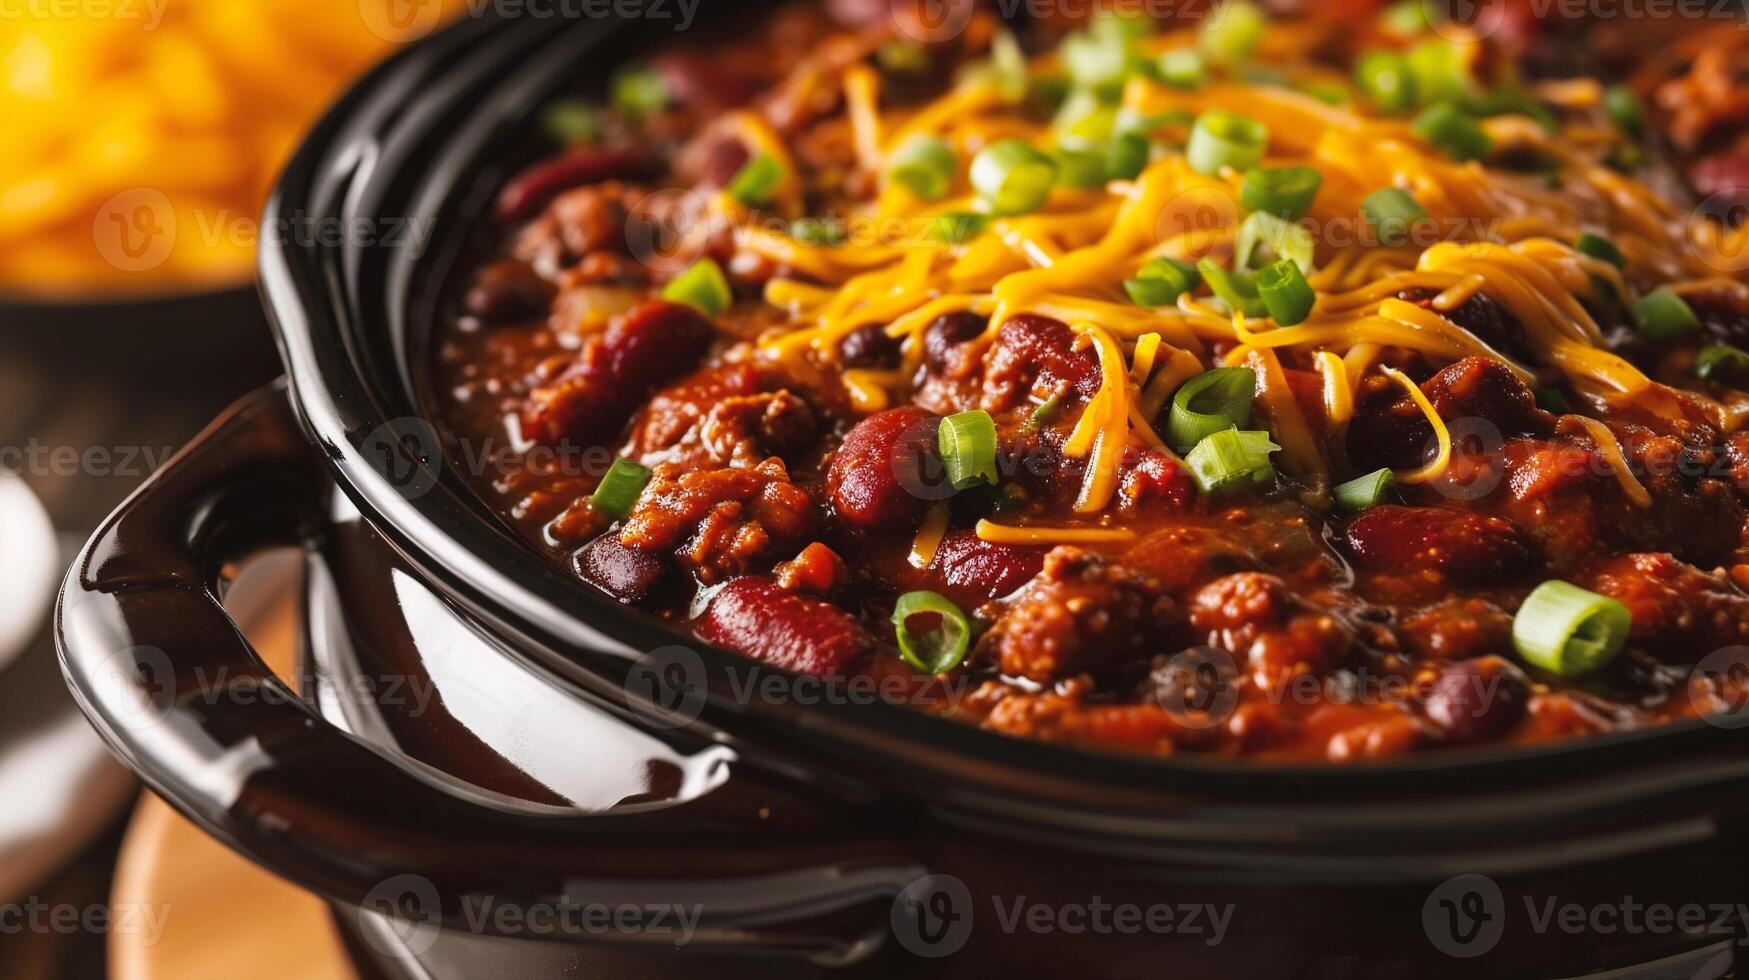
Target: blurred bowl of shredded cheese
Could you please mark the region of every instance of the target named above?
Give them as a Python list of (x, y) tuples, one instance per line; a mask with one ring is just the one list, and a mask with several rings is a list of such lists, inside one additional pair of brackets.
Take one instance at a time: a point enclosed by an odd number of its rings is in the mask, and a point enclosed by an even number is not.
[(257, 218), (279, 168), (323, 109), (354, 77), (401, 43), (422, 37), (463, 0), (19, 0), (0, 16), (0, 84), (6, 132), (0, 143), (0, 295), (50, 301), (201, 292), (243, 285), (252, 277), (256, 241), (293, 230), (261, 228)]

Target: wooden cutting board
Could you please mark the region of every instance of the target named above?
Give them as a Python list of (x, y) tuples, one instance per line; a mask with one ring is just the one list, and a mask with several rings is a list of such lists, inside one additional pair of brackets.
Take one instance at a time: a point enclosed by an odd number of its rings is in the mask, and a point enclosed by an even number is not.
[[(110, 932), (108, 949), (111, 980), (235, 980), (240, 977), (266, 976), (281, 980), (360, 980), (332, 923), (326, 903), (255, 866), (212, 839), (151, 793), (144, 793), (131, 819), (117, 865), (111, 899), (113, 909), (139, 908), (157, 917), (162, 929), (154, 942), (148, 929)], [(265, 660), (283, 677), (291, 673), (296, 623), (296, 565), (266, 570), (252, 595), (241, 578), (226, 602)]]

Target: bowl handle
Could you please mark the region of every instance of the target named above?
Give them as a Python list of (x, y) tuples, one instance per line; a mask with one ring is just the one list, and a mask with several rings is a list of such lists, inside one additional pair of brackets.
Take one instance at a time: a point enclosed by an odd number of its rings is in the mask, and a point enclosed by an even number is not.
[[(924, 872), (874, 816), (850, 809), (793, 831), (760, 833), (745, 809), (711, 804), (714, 793), (670, 807), (593, 815), (566, 809), (518, 813), (466, 798), (331, 726), (272, 674), (226, 614), (215, 591), (223, 566), (265, 546), (305, 544), (321, 532), (332, 489), (322, 458), (302, 435), (282, 383), (242, 401), (150, 480), (101, 527), (68, 574), (56, 613), (63, 672), (83, 710), (118, 755), (167, 801), (214, 836), (278, 874), (342, 903), (392, 917), (409, 928), (523, 935), (533, 919), (501, 910), (634, 909), (614, 923), (634, 928), (587, 936), (589, 941), (638, 940), (795, 951), (824, 962), (855, 958), (885, 926), (893, 896)], [(753, 777), (737, 770), (730, 785)]]

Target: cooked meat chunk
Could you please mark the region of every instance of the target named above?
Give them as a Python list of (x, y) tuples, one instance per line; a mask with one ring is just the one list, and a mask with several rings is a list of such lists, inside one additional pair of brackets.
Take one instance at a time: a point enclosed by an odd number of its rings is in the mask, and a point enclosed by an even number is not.
[(1096, 672), (1108, 666), (1142, 658), (1151, 646), (1169, 644), (1172, 635), (1179, 632), (1175, 607), (1156, 580), (1096, 554), (1071, 547), (1057, 547), (1046, 556), (1041, 573), (1013, 602), (981, 642), (1005, 674), (1045, 682), (1082, 672)]
[(807, 491), (791, 482), (781, 460), (771, 459), (751, 468), (692, 470), (671, 463), (656, 467), (652, 479), (620, 533), (620, 542), (630, 549), (670, 554), (705, 582), (718, 582), (780, 559), (802, 545), (814, 527), (813, 501)]

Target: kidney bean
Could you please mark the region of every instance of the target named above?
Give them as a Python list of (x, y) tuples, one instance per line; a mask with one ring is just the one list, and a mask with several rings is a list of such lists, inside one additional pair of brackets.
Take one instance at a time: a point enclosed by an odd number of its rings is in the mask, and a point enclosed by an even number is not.
[(982, 541), (972, 529), (955, 529), (945, 535), (928, 570), (930, 582), (926, 587), (942, 593), (962, 606), (970, 607), (984, 601), (1009, 595), (1039, 574), (1049, 548), (1041, 546), (998, 544)]
[(1552, 414), (1537, 408), (1531, 389), (1502, 362), (1490, 358), (1468, 357), (1444, 368), (1421, 387), (1441, 418), (1450, 421), (1469, 418), (1484, 419), (1499, 429), (1504, 436), (1545, 435), (1553, 431), (1555, 420)]
[(661, 171), (661, 162), (644, 150), (635, 148), (611, 149), (581, 147), (539, 162), (518, 173), (502, 189), (496, 202), (496, 215), (500, 222), (509, 223), (528, 219), (560, 192), (569, 188), (614, 179), (631, 179), (654, 176)]
[(652, 596), (663, 583), (671, 568), (670, 562), (659, 553), (627, 547), (620, 542), (618, 533), (609, 533), (596, 538), (579, 551), (575, 559), (578, 575), (624, 604), (637, 603)]
[(932, 373), (953, 377), (963, 377), (976, 363), (975, 359), (963, 356), (960, 347), (983, 333), (987, 325), (986, 319), (969, 312), (957, 312), (942, 315), (930, 323), (924, 330), (924, 345), (925, 361)]
[(1525, 533), (1515, 524), (1503, 518), (1442, 508), (1383, 505), (1367, 510), (1349, 525), (1346, 541), (1359, 564), (1398, 571), (1429, 567), (1453, 578), (1472, 580), (1516, 578), (1540, 566)]
[(844, 366), (852, 368), (889, 368), (897, 366), (901, 349), (899, 340), (889, 337), (883, 324), (867, 324), (857, 328), (844, 337), (839, 344), (839, 359)]
[(465, 312), (488, 323), (504, 323), (531, 319), (546, 313), (557, 292), (553, 285), (542, 278), (524, 263), (506, 260), (491, 264), (481, 271), (465, 297), (463, 305)]
[(1524, 714), (1528, 697), (1528, 683), (1520, 670), (1503, 658), (1490, 656), (1448, 664), (1441, 669), (1425, 697), (1423, 708), (1426, 717), (1438, 727), (1446, 740), (1457, 743), (1473, 743), (1498, 738)]
[(751, 576), (733, 580), (719, 591), (693, 626), (702, 639), (767, 665), (816, 676), (842, 676), (874, 647), (874, 640), (852, 615), (822, 600), (783, 591), (774, 580), (764, 576)]
[(932, 499), (945, 499), (950, 494), (937, 450), (937, 415), (912, 405), (877, 413), (862, 421), (850, 431), (833, 457), (827, 475), (828, 495), (840, 519), (849, 526), (865, 530), (914, 528)]
[(712, 324), (691, 307), (655, 300), (639, 306), (613, 321), (604, 333), (592, 339), (571, 366), (551, 382), (533, 389), (523, 407), (521, 418), (525, 437), (552, 444), (566, 439), (593, 440), (609, 438), (618, 433), (633, 410), (654, 387), (690, 370), (707, 351), (713, 334)]
[(1024, 313), (1011, 318), (1002, 325), (987, 359), (984, 378), (984, 404), (992, 410), (1012, 407), (1034, 390), (1056, 395), (1072, 395), (1088, 401), (1097, 392), (1101, 379), (1095, 353), (1090, 350), (1074, 350), (1074, 332), (1059, 320)]

